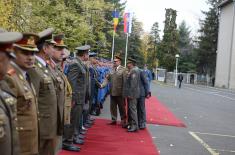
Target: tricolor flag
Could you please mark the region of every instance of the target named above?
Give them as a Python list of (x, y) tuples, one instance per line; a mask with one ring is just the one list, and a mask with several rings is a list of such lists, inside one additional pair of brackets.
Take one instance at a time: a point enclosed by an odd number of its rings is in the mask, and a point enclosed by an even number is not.
[(119, 18), (119, 12), (115, 10), (115, 11), (112, 12), (113, 20), (114, 30), (116, 33), (116, 28), (118, 24)]
[(131, 33), (132, 25), (132, 18), (131, 13), (125, 13), (124, 16), (124, 32), (127, 33)]

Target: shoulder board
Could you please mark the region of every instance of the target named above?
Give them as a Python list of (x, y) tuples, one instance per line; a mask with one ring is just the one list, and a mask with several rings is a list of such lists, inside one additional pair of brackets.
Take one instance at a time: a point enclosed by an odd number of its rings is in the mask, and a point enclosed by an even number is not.
[(7, 74), (11, 76), (15, 74), (16, 73), (15, 69), (11, 68), (7, 71)]

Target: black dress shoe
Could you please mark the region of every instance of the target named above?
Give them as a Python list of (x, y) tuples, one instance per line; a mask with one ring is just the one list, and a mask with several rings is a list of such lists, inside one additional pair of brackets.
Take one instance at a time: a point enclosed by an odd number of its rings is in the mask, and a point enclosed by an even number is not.
[(87, 128), (91, 128), (92, 125), (89, 124), (85, 124), (84, 127)]
[(112, 121), (106, 124), (110, 125), (116, 125), (118, 123), (116, 121)]
[(80, 147), (72, 145), (73, 144), (63, 143), (62, 148), (64, 150), (71, 151), (78, 152), (82, 149)]
[(146, 125), (142, 124), (144, 125), (140, 125), (139, 128), (140, 129), (142, 130), (146, 128)]
[(131, 128), (133, 127), (130, 128), (126, 131), (131, 132), (137, 132), (137, 128)]
[(80, 131), (80, 134), (85, 135), (86, 133), (86, 131)]
[(84, 139), (86, 137), (84, 135), (80, 134), (78, 136), (79, 139)]
[(95, 121), (95, 118), (90, 117), (89, 120), (91, 121)]
[(78, 137), (74, 139), (73, 142), (74, 144), (78, 144), (83, 145), (84, 144), (84, 140), (80, 139)]
[(94, 121), (89, 120), (88, 119), (86, 123), (89, 124), (93, 125), (94, 123)]

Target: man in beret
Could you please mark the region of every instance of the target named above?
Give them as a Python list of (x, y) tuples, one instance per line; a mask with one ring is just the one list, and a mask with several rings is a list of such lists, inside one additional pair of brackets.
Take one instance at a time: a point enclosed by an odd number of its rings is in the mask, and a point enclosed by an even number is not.
[(88, 53), (90, 48), (89, 44), (84, 46), (78, 47), (74, 50), (76, 50), (76, 58), (73, 59), (69, 66), (67, 76), (71, 85), (72, 89), (72, 105), (71, 118), (71, 122), (73, 126), (73, 140), (75, 144), (83, 144), (85, 141), (79, 138), (80, 133), (82, 130), (82, 117), (83, 109), (85, 102), (87, 90), (87, 84), (88, 80), (86, 68), (85, 64), (82, 62), (88, 60), (89, 56)]
[(46, 155), (54, 155), (56, 151), (56, 143), (58, 139), (57, 137), (58, 125), (58, 118), (59, 120), (58, 111), (56, 91), (56, 86), (54, 85), (52, 73), (49, 67), (46, 62), (49, 57), (48, 53), (53, 49), (55, 43), (52, 38), (53, 29), (49, 28), (39, 33), (39, 41), (37, 42), (37, 46), (39, 50), (36, 54), (35, 67), (28, 71), (31, 80), (35, 88), (38, 99), (39, 120), (40, 134), (40, 141), (39, 154)]
[(117, 105), (120, 113), (122, 127), (126, 127), (126, 121), (127, 117), (126, 115), (125, 104), (123, 96), (124, 77), (125, 72), (125, 68), (122, 66), (121, 65), (121, 57), (117, 55), (118, 56), (115, 56), (113, 67), (113, 71), (111, 71), (110, 75), (109, 73), (103, 83), (101, 84), (101, 88), (105, 87), (109, 82), (111, 83), (110, 94), (110, 103), (111, 119), (112, 121), (108, 124), (112, 125), (116, 125), (117, 123)]
[(17, 32), (6, 32), (5, 30), (1, 29), (0, 30), (0, 123), (0, 132), (1, 130), (0, 139), (0, 145), (1, 155), (18, 155), (19, 153), (19, 141), (18, 132), (16, 129), (17, 122), (16, 113), (16, 100), (15, 96), (6, 83), (3, 79), (7, 72), (8, 67), (10, 63), (10, 59), (12, 58), (12, 44), (22, 39), (22, 34)]
[(36, 93), (32, 83), (27, 72), (29, 69), (33, 68), (35, 61), (35, 54), (38, 50), (36, 44), (35, 44), (39, 38), (38, 34), (28, 33), (24, 33), (22, 39), (14, 44), (14, 49), (15, 59), (11, 63), (7, 76), (4, 78), (7, 83), (16, 96), (17, 98), (17, 121), (18, 119), (17, 129), (19, 133), (20, 150), (20, 154), (24, 155), (27, 154), (34, 155), (38, 154), (39, 137), (38, 116), (38, 109), (37, 105), (38, 105), (36, 97)]
[(128, 119), (129, 127), (127, 131), (130, 132), (135, 132), (138, 130), (138, 126), (137, 107), (137, 98), (141, 97), (140, 96), (140, 77), (139, 70), (136, 66), (136, 60), (132, 58), (128, 58), (127, 67), (128, 69), (124, 85), (123, 93), (125, 98), (127, 98), (128, 106)]

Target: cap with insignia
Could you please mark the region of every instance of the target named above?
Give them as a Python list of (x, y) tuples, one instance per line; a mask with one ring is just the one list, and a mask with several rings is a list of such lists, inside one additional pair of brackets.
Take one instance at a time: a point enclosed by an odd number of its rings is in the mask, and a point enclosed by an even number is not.
[(5, 30), (1, 28), (0, 29), (0, 51), (3, 52), (7, 52), (8, 55), (12, 57), (14, 57), (14, 55), (12, 55), (12, 51), (13, 43), (17, 42), (18, 41), (23, 37), (21, 33), (17, 32), (8, 32)]
[(93, 52), (89, 52), (88, 55), (89, 53), (89, 57), (96, 57), (97, 55), (97, 53)]
[(132, 58), (128, 58), (127, 63), (128, 64), (129, 63), (133, 63), (134, 64), (138, 62), (136, 60)]
[(91, 45), (86, 45), (78, 47), (75, 48), (75, 50), (79, 51), (77, 52), (82, 51), (89, 51), (91, 47), (89, 46)]
[(64, 40), (63, 40), (65, 36), (63, 35), (65, 34), (60, 34), (53, 36), (53, 39), (56, 43), (53, 45), (56, 47), (66, 48), (67, 47), (64, 43)]
[(41, 48), (44, 43), (56, 44), (56, 43), (53, 39), (52, 33), (53, 35), (54, 29), (52, 28), (48, 28), (44, 30), (43, 31), (38, 33), (39, 39), (38, 43), (37, 41), (38, 48)]
[(121, 56), (119, 55), (115, 55), (114, 58), (117, 59), (122, 60)]
[(39, 51), (37, 47), (36, 43), (39, 39), (39, 36), (37, 34), (33, 33), (23, 33), (23, 37), (20, 41), (16, 42), (13, 46), (18, 48), (22, 50), (29, 51), (37, 52)]

